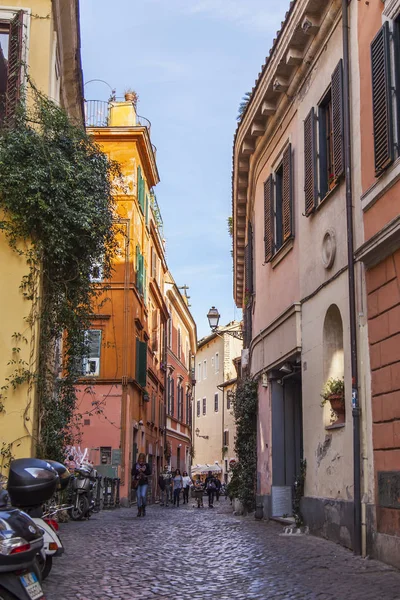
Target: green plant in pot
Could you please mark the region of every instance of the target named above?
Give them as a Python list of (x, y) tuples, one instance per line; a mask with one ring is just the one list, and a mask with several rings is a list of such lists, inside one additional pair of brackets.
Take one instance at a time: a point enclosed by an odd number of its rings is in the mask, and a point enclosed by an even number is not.
[(332, 419), (337, 424), (345, 422), (345, 397), (344, 378), (332, 377), (327, 380), (324, 386), (321, 395), (322, 399), (321, 406), (324, 406), (328, 401), (330, 402)]

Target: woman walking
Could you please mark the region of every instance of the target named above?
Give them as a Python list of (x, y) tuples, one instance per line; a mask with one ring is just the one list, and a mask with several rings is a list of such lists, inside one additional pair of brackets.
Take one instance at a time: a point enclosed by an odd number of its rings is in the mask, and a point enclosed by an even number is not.
[(185, 472), (184, 470), (182, 480), (183, 478), (183, 504), (187, 503), (188, 505), (189, 501), (189, 492), (190, 488), (192, 485), (192, 481), (190, 477), (186, 471)]
[(150, 467), (148, 463), (146, 463), (146, 457), (144, 453), (140, 453), (136, 465), (132, 469), (132, 474), (134, 482), (134, 487), (136, 484), (137, 500), (138, 512), (137, 517), (145, 516), (146, 502), (147, 497), (148, 481), (148, 477), (151, 473)]
[(174, 503), (174, 507), (176, 504), (178, 508), (179, 506), (181, 489), (183, 488), (183, 479), (181, 473), (179, 469), (176, 469), (173, 479), (173, 485)]

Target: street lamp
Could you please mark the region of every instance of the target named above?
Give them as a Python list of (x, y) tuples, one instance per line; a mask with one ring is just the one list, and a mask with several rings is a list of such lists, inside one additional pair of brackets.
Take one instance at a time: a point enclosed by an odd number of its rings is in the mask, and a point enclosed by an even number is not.
[(223, 328), (222, 332), (218, 326), (219, 321), (220, 317), (220, 313), (216, 307), (212, 306), (207, 314), (208, 319), (210, 328), (212, 332), (217, 334), (226, 333), (238, 339), (243, 340), (243, 333), (240, 325), (234, 329), (232, 328)]
[(196, 428), (195, 432), (197, 437), (203, 438), (205, 439), (209, 439), (209, 436), (200, 435), (200, 431), (199, 428)]

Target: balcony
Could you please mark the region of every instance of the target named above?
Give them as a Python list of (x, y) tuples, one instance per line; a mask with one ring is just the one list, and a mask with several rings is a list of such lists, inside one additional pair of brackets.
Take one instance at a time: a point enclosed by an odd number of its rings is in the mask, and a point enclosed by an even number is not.
[[(113, 106), (118, 106), (118, 102), (113, 102), (97, 100), (87, 100), (85, 103), (85, 121), (86, 127), (109, 127), (110, 115), (110, 108)], [(136, 123), (132, 126), (146, 127), (150, 136), (151, 128), (151, 122), (146, 118), (139, 115), (134, 112)]]

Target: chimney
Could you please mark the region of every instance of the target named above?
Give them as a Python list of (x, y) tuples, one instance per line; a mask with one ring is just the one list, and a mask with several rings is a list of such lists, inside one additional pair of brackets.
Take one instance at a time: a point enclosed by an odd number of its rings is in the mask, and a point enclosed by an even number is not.
[(137, 92), (129, 91), (125, 93), (125, 101), (119, 102), (115, 101), (110, 103), (109, 116), (109, 127), (132, 127), (137, 125), (137, 115), (136, 108), (138, 97), (136, 93)]

